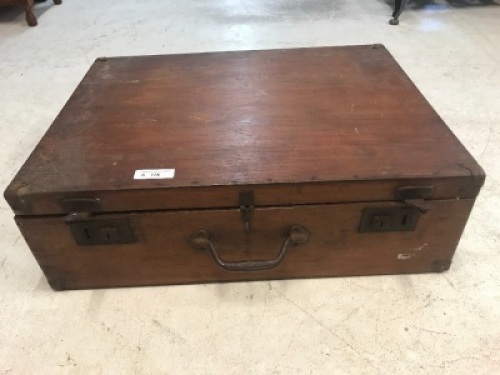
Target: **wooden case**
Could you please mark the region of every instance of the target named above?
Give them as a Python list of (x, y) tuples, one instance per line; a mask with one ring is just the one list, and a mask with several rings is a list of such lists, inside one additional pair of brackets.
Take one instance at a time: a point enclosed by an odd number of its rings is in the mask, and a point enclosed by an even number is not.
[(87, 288), (244, 280), (431, 272), (447, 270), (468, 217), (485, 177), (482, 169), (461, 144), (382, 45), (229, 52), (179, 55), (101, 58), (96, 61), (4, 194), (16, 215), (16, 222), (52, 287), (57, 290)]

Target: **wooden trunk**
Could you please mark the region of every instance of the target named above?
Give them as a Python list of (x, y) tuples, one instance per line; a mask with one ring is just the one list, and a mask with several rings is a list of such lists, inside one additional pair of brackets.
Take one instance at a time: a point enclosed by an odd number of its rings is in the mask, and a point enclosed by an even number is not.
[(432, 272), (448, 269), (468, 217), (485, 178), (483, 170), (460, 143), (382, 45), (110, 58), (98, 58), (5, 193), (22, 233), (54, 290), (225, 281)]

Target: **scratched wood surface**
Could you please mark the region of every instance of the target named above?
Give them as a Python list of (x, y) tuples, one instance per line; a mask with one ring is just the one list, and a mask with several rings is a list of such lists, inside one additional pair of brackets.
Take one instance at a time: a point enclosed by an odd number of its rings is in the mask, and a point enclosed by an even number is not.
[[(365, 207), (379, 207), (379, 203), (368, 203), (270, 208), (259, 209), (254, 212), (253, 232), (245, 235), (239, 210), (201, 210), (152, 212), (136, 214), (123, 213), (100, 216), (96, 219), (129, 219), (137, 238), (137, 243), (99, 246), (77, 246), (63, 217), (16, 217), (21, 229), (50, 284), (55, 290), (107, 287), (176, 284), (224, 281), (259, 280), (320, 277), (437, 272), (447, 270), (474, 202), (471, 198), (464, 200), (431, 201), (429, 212), (421, 217), (416, 231), (388, 233), (358, 233), (360, 213)], [(229, 272), (219, 267), (208, 250), (192, 249), (188, 240), (191, 234), (201, 229), (209, 231), (220, 256), (226, 261), (268, 260), (276, 258), (288, 227), (297, 223), (310, 231), (310, 240), (305, 244), (292, 247), (281, 264), (272, 270), (245, 272)], [(397, 203), (384, 203), (385, 207), (399, 206)]]
[[(250, 186), (256, 193), (257, 203), (261, 205), (392, 199), (395, 186), (403, 184), (434, 183), (438, 198), (474, 198), (483, 182), (482, 170), (424, 98), (385, 48), (376, 45), (345, 47), (109, 58), (96, 61), (6, 192), (10, 205), (20, 214), (47, 214), (64, 213), (58, 202), (65, 197), (96, 197), (101, 199), (102, 211), (235, 206), (239, 190)], [(162, 180), (133, 180), (135, 169), (175, 168), (175, 178)]]

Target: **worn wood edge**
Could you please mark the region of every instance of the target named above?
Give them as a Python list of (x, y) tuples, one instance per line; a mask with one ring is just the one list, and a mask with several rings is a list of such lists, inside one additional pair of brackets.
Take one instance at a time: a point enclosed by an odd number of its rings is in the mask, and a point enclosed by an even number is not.
[(450, 135), (469, 157), (469, 161), (473, 161), (468, 163), (457, 162), (457, 165), (462, 167), (468, 170), (472, 176), (477, 177), (483, 177), (482, 183), (484, 183), (484, 178), (486, 177), (484, 169), (483, 169), (461, 141), (451, 129), (437, 112), (435, 109), (406, 72), (395, 57), (388, 49), (386, 49), (387, 53), (392, 59), (394, 63), (399, 69), (402, 74), (401, 77), (405, 77), (408, 83), (414, 88), (414, 92), (424, 101), (436, 117), (441, 127)]
[(63, 291), (68, 292), (80, 290), (132, 288), (163, 287), (178, 287), (205, 284), (217, 285), (238, 283), (243, 284), (250, 283), (280, 281), (290, 281), (294, 282), (308, 280), (325, 280), (342, 278), (377, 277), (389, 277), (411, 275), (416, 275), (435, 274), (436, 277), (443, 277), (441, 274), (449, 271), (453, 262), (449, 259), (445, 260), (437, 260), (430, 265), (428, 270), (420, 271), (411, 271), (395, 273), (376, 273), (368, 275), (366, 274), (340, 274), (333, 276), (311, 276), (305, 277), (301, 276), (271, 277), (267, 279), (257, 278), (240, 279), (219, 281), (210, 280), (190, 281), (183, 281), (168, 283), (123, 284), (104, 286), (99, 284), (91, 285), (87, 285), (84, 287), (71, 286), (71, 279), (64, 279), (60, 278), (52, 280), (47, 280), (51, 289), (57, 292)]
[(74, 98), (75, 94), (79, 89), (84, 81), (93, 73), (94, 62), (71, 93), (63, 106), (39, 140), (22, 165), (10, 183), (4, 191), (4, 198), (16, 214), (30, 214), (30, 207), (25, 198), (31, 196), (30, 191), (30, 181), (28, 181), (19, 177), (25, 168), (35, 156), (37, 150), (52, 128), (52, 127), (64, 114), (65, 109)]
[[(422, 179), (399, 179), (323, 181), (302, 182), (297, 184), (288, 182), (284, 183), (261, 184), (253, 185), (223, 185), (151, 188), (115, 190), (96, 190), (67, 192), (29, 193), (29, 183), (16, 181), (11, 184), (4, 194), (7, 201), (16, 215), (54, 215), (71, 213), (60, 201), (69, 198), (94, 198), (104, 203), (98, 212), (104, 213), (134, 211), (153, 211), (146, 206), (140, 208), (136, 207), (127, 210), (110, 207), (106, 207), (106, 201), (111, 196), (116, 200), (120, 200), (120, 196), (148, 194), (152, 192), (177, 195), (182, 194), (198, 195), (207, 190), (219, 190), (218, 194), (227, 197), (230, 192), (234, 199), (233, 204), (217, 202), (210, 204), (177, 205), (170, 200), (167, 205), (164, 200), (153, 210), (178, 210), (219, 209), (234, 208), (238, 206), (237, 196), (234, 192), (249, 190), (255, 191), (261, 188), (293, 188), (299, 191), (304, 188), (317, 187), (331, 187), (335, 189), (342, 188), (342, 184), (368, 184), (387, 183), (395, 186), (412, 185), (432, 185), (438, 181), (457, 180), (456, 184), (461, 186), (456, 195), (447, 194), (435, 196), (432, 200), (453, 199), (469, 199), (477, 197), (485, 180), (485, 175), (473, 175), (471, 171), (466, 168), (471, 180), (465, 184), (463, 180), (467, 180), (468, 176), (456, 176), (450, 177), (444, 176)], [(347, 199), (318, 199), (310, 197), (301, 201), (291, 201), (286, 204), (281, 203), (259, 204), (258, 199), (256, 203), (258, 207), (268, 207), (289, 205), (334, 204), (358, 203), (376, 200), (381, 201), (397, 201), (395, 195), (386, 194), (375, 199)], [(37, 209), (37, 202), (49, 202), (54, 207), (49, 210)]]
[(222, 50), (184, 53), (164, 54), (136, 55), (128, 55), (106, 56), (98, 57), (93, 64), (121, 59), (137, 59), (162, 58), (169, 56), (175, 57), (199, 55), (234, 54), (269, 52), (276, 51), (276, 52), (285, 51), (312, 50), (330, 49), (334, 48), (343, 49), (347, 48), (358, 49), (366, 49), (370, 48), (374, 49), (387, 50), (386, 46), (382, 43), (376, 43), (372, 44), (359, 44), (336, 46), (327, 46), (329, 45), (320, 46), (287, 48), (252, 49), (238, 50)]

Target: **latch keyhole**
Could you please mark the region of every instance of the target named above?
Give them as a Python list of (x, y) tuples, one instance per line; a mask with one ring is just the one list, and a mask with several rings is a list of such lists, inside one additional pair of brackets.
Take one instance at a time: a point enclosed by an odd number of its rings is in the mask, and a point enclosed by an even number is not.
[(248, 191), (246, 192), (241, 192), (239, 196), (239, 206), (244, 224), (244, 229), (246, 233), (251, 233), (251, 222), (252, 212), (254, 209), (254, 195), (252, 191)]
[(405, 214), (402, 219), (401, 224), (403, 226), (405, 225), (407, 221), (408, 215)]

